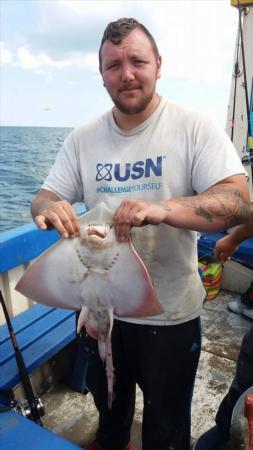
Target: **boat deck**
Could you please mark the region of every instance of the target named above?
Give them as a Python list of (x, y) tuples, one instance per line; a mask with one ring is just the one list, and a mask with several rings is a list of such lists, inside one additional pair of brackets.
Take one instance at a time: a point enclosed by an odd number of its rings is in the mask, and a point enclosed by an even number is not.
[[(202, 329), (203, 335), (202, 352), (194, 391), (192, 415), (192, 437), (196, 438), (213, 425), (216, 412), (221, 400), (226, 393), (234, 376), (237, 357), (241, 343), (242, 338), (252, 322), (251, 320), (229, 312), (226, 305), (231, 301), (239, 298), (239, 294), (234, 294), (228, 291), (222, 291), (217, 298), (204, 304), (202, 319)], [(46, 427), (65, 437), (71, 441), (81, 446), (85, 446), (93, 439), (97, 425), (97, 413), (90, 394), (84, 396), (69, 390), (66, 386), (58, 384), (43, 396), (45, 407), (47, 413), (43, 421)], [(136, 411), (132, 431), (132, 438), (133, 450), (141, 450), (142, 393), (137, 389)]]
[(220, 403), (224, 396), (227, 392), (235, 373), (236, 361), (244, 334), (250, 326), (253, 321), (249, 319), (231, 312), (227, 309), (228, 302), (240, 299), (240, 295), (232, 293), (228, 291), (222, 291), (218, 297), (211, 301), (205, 302), (202, 317), (202, 330), (203, 336), (202, 349), (193, 398), (192, 421), (192, 435), (195, 439), (208, 429), (214, 425), (214, 419)]

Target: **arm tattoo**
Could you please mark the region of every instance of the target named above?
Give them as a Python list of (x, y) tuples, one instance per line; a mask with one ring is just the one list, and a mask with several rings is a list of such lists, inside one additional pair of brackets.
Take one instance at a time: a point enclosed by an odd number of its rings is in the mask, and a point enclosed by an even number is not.
[(212, 215), (209, 211), (204, 209), (204, 208), (200, 206), (198, 207), (197, 207), (195, 211), (196, 213), (196, 215), (202, 216), (206, 218), (206, 220), (210, 223), (212, 223), (213, 216)]
[(177, 203), (186, 208), (193, 208), (196, 215), (205, 218), (210, 224), (215, 220), (219, 220), (222, 222), (222, 226), (226, 228), (237, 225), (241, 223), (253, 221), (253, 213), (251, 204), (245, 200), (239, 190), (231, 187), (216, 186), (194, 197), (183, 197), (173, 200)]
[(162, 209), (167, 212), (171, 212), (172, 210), (170, 207), (166, 206), (165, 206), (161, 204)]

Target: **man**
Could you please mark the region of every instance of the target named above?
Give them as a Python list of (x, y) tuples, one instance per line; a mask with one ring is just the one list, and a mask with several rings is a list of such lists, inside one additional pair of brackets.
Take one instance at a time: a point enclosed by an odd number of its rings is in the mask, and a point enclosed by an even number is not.
[[(233, 254), (237, 249), (240, 243), (249, 238), (253, 237), (253, 221), (251, 220), (246, 224), (239, 225), (239, 226), (232, 230), (232, 232), (216, 242), (214, 254), (216, 258), (222, 262), (226, 262)], [(242, 314), (248, 318), (253, 320), (253, 281), (250, 286), (245, 293), (241, 294), (241, 301), (233, 301), (228, 304), (229, 310), (237, 314)]]
[(200, 328), (199, 317), (205, 293), (197, 269), (196, 235), (194, 231), (223, 229), (245, 220), (249, 217), (248, 191), (244, 170), (232, 145), (226, 135), (204, 118), (171, 104), (156, 93), (156, 83), (161, 73), (161, 59), (155, 41), (147, 29), (134, 19), (120, 19), (109, 24), (104, 33), (99, 52), (100, 72), (106, 89), (115, 105), (113, 109), (97, 119), (73, 132), (67, 138), (45, 183), (32, 204), (32, 214), (38, 227), (45, 230), (53, 225), (65, 239), (79, 234), (79, 223), (70, 204), (83, 200), (89, 209), (101, 201), (115, 211), (114, 224), (118, 241), (128, 239), (130, 231), (136, 248), (146, 265), (155, 286), (164, 313), (160, 316), (141, 318), (115, 318), (112, 336), (113, 358), (116, 382), (114, 387), (115, 395), (111, 410), (108, 410), (105, 374), (97, 350), (97, 342), (86, 335), (85, 347), (89, 355), (87, 383), (99, 411), (99, 426), (95, 442), (89, 446), (88, 450), (130, 450), (130, 430), (134, 414), (136, 381), (143, 391), (144, 401), (142, 436), (143, 450), (190, 450), (190, 414), (191, 398), (200, 350)]

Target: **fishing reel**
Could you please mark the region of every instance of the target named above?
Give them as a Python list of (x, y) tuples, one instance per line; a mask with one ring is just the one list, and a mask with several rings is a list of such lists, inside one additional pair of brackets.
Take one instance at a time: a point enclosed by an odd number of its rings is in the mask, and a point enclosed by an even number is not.
[(252, 164), (253, 162), (253, 155), (249, 154), (250, 155), (244, 155), (242, 158), (242, 163), (244, 166), (248, 166)]
[(16, 399), (12, 399), (10, 403), (10, 408), (14, 411), (22, 415), (28, 419), (33, 421), (39, 424), (41, 424), (41, 422), (40, 418), (44, 416), (45, 412), (43, 404), (40, 398), (39, 397), (35, 397), (33, 403), (31, 404), (25, 399), (24, 399), (17, 401)]

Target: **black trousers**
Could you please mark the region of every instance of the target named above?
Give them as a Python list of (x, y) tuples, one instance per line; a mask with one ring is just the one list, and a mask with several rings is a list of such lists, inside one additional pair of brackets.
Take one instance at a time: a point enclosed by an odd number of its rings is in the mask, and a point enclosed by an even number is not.
[(96, 437), (97, 442), (107, 450), (124, 450), (130, 440), (130, 433), (135, 407), (135, 392), (137, 383), (143, 392), (144, 402), (142, 433), (143, 450), (190, 450), (191, 401), (194, 383), (200, 352), (200, 319), (198, 318), (183, 324), (171, 326), (159, 326), (139, 325), (115, 320), (112, 333), (113, 360), (116, 380), (114, 385), (115, 397), (110, 411), (107, 405), (107, 389), (105, 373), (105, 369), (98, 354), (97, 341), (86, 334), (84, 340), (84, 347), (88, 355), (87, 386), (93, 395), (96, 406), (99, 412), (99, 426)]
[(227, 394), (222, 401), (219, 407), (216, 417), (216, 422), (220, 429), (223, 434), (229, 437), (230, 433), (231, 420), (234, 406), (239, 398), (247, 389), (253, 385), (253, 324), (247, 332), (243, 338), (237, 362), (236, 369), (236, 374)]

